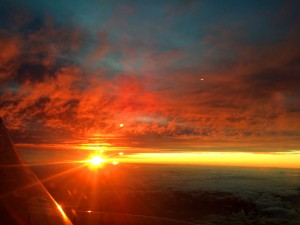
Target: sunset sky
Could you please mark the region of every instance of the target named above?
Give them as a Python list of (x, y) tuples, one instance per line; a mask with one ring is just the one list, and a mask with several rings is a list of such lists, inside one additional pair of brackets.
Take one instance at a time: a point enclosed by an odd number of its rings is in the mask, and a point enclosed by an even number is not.
[[(296, 1), (257, 0), (245, 1), (172, 0), (168, 1), (117, 1), (83, 0), (63, 1), (3, 0), (0, 6), (0, 113), (19, 148), (44, 149), (101, 149), (108, 151), (123, 151), (131, 157), (160, 159), (172, 156), (174, 162), (182, 160), (187, 155), (186, 163), (202, 154), (221, 154), (218, 159), (229, 159), (233, 162), (234, 155), (240, 154), (246, 159), (253, 158), (252, 163), (240, 160), (238, 165), (256, 165), (256, 156), (283, 156), (280, 166), (297, 167), (290, 159), (300, 159), (300, 3)], [(263, 158), (262, 162), (267, 162), (269, 158)]]

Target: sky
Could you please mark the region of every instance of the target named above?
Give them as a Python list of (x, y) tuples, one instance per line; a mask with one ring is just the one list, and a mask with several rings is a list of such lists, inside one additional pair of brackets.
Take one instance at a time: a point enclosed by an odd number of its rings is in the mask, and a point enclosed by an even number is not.
[(224, 153), (250, 154), (290, 154), (299, 155), (300, 141), (300, 3), (296, 1), (259, 0), (243, 1), (195, 1), (191, 0), (153, 1), (116, 1), (84, 0), (64, 1), (3, 0), (0, 9), (0, 115), (9, 129), (15, 142), (20, 148), (37, 149), (103, 149), (107, 151), (125, 151), (129, 155), (155, 153), (170, 154), (201, 153)]

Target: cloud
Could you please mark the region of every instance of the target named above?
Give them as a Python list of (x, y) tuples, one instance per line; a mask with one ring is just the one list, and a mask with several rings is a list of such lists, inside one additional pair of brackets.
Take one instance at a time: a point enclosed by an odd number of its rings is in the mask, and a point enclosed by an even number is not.
[(6, 33), (5, 30), (0, 30), (0, 51), (1, 49), (0, 58), (0, 68), (1, 70), (0, 75), (0, 79), (3, 80), (5, 79), (12, 74), (14, 67), (17, 62), (16, 61), (19, 56), (21, 52), (20, 49), (21, 49), (23, 44), (21, 40), (18, 36), (11, 36)]
[[(259, 148), (274, 150), (279, 142), (282, 149), (299, 148), (300, 144), (296, 139), (300, 129), (298, 121), (300, 109), (299, 100), (300, 94), (298, 86), (300, 49), (297, 44), (300, 34), (295, 23), (289, 26), (286, 33), (276, 40), (267, 36), (267, 41), (256, 37), (257, 33), (247, 29), (254, 25), (247, 20), (232, 24), (238, 30), (214, 24), (206, 24), (203, 35), (194, 34), (198, 41), (185, 40), (179, 45), (180, 36), (174, 32), (162, 32), (164, 26), (169, 31), (168, 21), (156, 27), (157, 35), (151, 35), (151, 29), (141, 35), (142, 28), (131, 21), (139, 10), (134, 7), (120, 9), (125, 13), (109, 21), (106, 28), (101, 27), (92, 32), (75, 23), (70, 26), (58, 24), (56, 18), (47, 18), (42, 21), (28, 20), (27, 29), (24, 24), (14, 29), (2, 28), (0, 44), (1, 74), (0, 113), (10, 128), (14, 128), (16, 135), (26, 131), (34, 136), (46, 129), (51, 133), (60, 130), (69, 137), (81, 135), (87, 137), (94, 134), (111, 135), (110, 141), (119, 146), (146, 147), (183, 149), (187, 147), (200, 150), (206, 146), (244, 149), (248, 147), (253, 151), (260, 151)], [(187, 2), (183, 14), (194, 14), (196, 5)], [(156, 25), (147, 19), (148, 28)], [(50, 136), (49, 142), (54, 141), (57, 135)], [(177, 20), (185, 17), (179, 12)], [(136, 36), (131, 35), (136, 28)], [(119, 128), (121, 122), (125, 127)], [(132, 30), (126, 31), (127, 26)]]

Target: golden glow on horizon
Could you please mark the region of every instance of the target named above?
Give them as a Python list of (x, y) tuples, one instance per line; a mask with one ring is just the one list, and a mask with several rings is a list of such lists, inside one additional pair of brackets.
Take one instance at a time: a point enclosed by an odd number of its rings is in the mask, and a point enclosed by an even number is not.
[(124, 128), (124, 124), (122, 123), (118, 125), (122, 128), (123, 126)]
[[(300, 150), (291, 149), (285, 152), (209, 152), (174, 152), (170, 149), (161, 150), (161, 152), (158, 151), (145, 153), (146, 148), (138, 148), (120, 147), (116, 148), (107, 144), (103, 146), (101, 142), (101, 149), (99, 149), (99, 144), (90, 143), (93, 145), (82, 144), (81, 146), (87, 146), (84, 148), (78, 148), (78, 145), (69, 146), (69, 149), (82, 150), (71, 156), (74, 162), (80, 162), (86, 164), (91, 169), (95, 169), (97, 168), (90, 163), (91, 157), (98, 155), (101, 157), (105, 157), (105, 162), (111, 164), (115, 161), (123, 163), (158, 163), (181, 164), (217, 165), (230, 166), (270, 167), (291, 168), (300, 168)], [(26, 144), (21, 147), (25, 146), (29, 149), (38, 149), (42, 148), (49, 150), (54, 148), (59, 149), (58, 145), (48, 145), (40, 147), (40, 145), (30, 145)], [(86, 155), (92, 152), (84, 151), (93, 146), (95, 146), (95, 151), (90, 156)], [(39, 162), (43, 159), (39, 156), (38, 158), (30, 159), (32, 163), (35, 161)], [(44, 158), (45, 162), (53, 162), (54, 158)], [(66, 153), (65, 157), (70, 161), (70, 155)], [(115, 152), (116, 156), (109, 155), (109, 152)], [(61, 149), (65, 149), (66, 145), (62, 145)], [(103, 166), (105, 164), (101, 163), (99, 167)], [(130, 153), (132, 151), (138, 153)], [(104, 148), (106, 150), (102, 152)], [(122, 153), (126, 151), (126, 154)]]
[(140, 163), (162, 163), (185, 164), (215, 165), (232, 166), (242, 166), (265, 167), (271, 167), (294, 168), (300, 168), (300, 151), (292, 151), (290, 152), (279, 152), (261, 153), (239, 152), (207, 152), (167, 153), (139, 153), (128, 155), (123, 160), (123, 162)]

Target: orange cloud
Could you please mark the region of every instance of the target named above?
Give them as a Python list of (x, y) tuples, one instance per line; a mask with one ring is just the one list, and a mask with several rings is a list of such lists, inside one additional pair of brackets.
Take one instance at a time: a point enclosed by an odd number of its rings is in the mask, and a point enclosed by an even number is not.
[[(101, 134), (105, 140), (98, 140), (119, 147), (175, 149), (189, 148), (195, 150), (229, 148), (233, 146), (238, 151), (260, 151), (260, 148), (277, 151), (277, 146), (285, 150), (300, 148), (298, 137), (300, 128), (299, 117), (299, 67), (296, 61), (300, 54), (300, 49), (294, 40), (295, 34), (279, 43), (256, 47), (246, 43), (236, 43), (232, 41), (235, 34), (225, 30), (214, 36), (210, 35), (194, 45), (204, 44), (214, 46), (205, 49), (201, 59), (196, 53), (187, 49), (158, 51), (154, 49), (138, 52), (123, 36), (119, 44), (113, 45), (105, 31), (99, 34), (96, 47), (91, 50), (84, 42), (83, 32), (56, 27), (50, 19), (41, 29), (24, 36), (16, 34), (0, 40), (2, 69), (1, 78), (5, 82), (1, 83), (0, 113), (9, 125), (20, 133), (25, 130), (33, 136), (46, 129), (53, 133), (59, 130), (64, 134), (69, 134), (68, 138), (80, 137), (87, 138), (95, 134)], [(110, 66), (103, 63), (108, 55), (117, 52), (123, 56)], [(54, 139), (62, 141), (62, 135), (49, 135), (49, 140), (39, 140), (50, 142)], [(232, 54), (232, 58), (225, 54)], [(122, 128), (118, 124), (125, 124)]]

